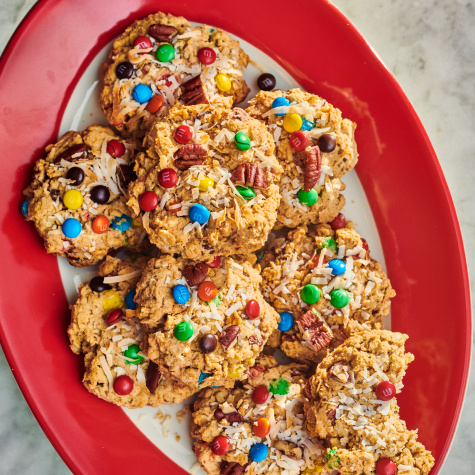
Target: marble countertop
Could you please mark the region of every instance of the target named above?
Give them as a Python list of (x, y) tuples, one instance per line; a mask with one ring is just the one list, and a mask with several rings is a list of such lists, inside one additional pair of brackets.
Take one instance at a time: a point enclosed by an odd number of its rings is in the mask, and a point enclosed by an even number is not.
[[(342, 10), (365, 37), (396, 77), (421, 119), (436, 150), (453, 198), (463, 233), (467, 258), (473, 281), (475, 273), (475, 206), (471, 187), (475, 185), (475, 163), (472, 146), (475, 150), (475, 28), (475, 3), (468, 0), (400, 0), (396, 2), (381, 0), (333, 0), (334, 4)], [(0, 474), (19, 473), (23, 475), (47, 474), (52, 475), (70, 473), (47, 439), (27, 406), (2, 352), (0, 358), (0, 458)], [(475, 471), (475, 381), (472, 376), (469, 384), (463, 412), (453, 444), (441, 474), (472, 475)], [(0, 0), (0, 51), (2, 51), (14, 30), (35, 2), (31, 0)]]

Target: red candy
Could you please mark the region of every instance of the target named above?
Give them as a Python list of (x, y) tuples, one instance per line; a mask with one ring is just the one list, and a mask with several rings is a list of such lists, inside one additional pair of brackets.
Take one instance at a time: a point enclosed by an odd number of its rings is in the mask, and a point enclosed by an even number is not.
[(119, 322), (122, 318), (123, 314), (122, 310), (118, 309), (116, 309), (109, 312), (109, 313), (106, 317), (106, 323), (109, 325), (113, 325)]
[(120, 157), (125, 154), (126, 149), (123, 143), (118, 141), (119, 140), (112, 140), (107, 143), (107, 147), (106, 149), (108, 154), (109, 154), (113, 157)]
[(245, 309), (246, 315), (247, 313), (248, 318), (253, 319), (255, 319), (259, 317), (260, 313), (260, 308), (259, 304), (256, 300), (252, 299), (247, 302)]
[(362, 242), (362, 246), (365, 251), (367, 252), (369, 251), (369, 247), (367, 242), (366, 239), (362, 238), (361, 237)]
[(139, 198), (139, 205), (142, 210), (147, 212), (152, 211), (158, 206), (158, 198), (156, 194), (152, 191), (145, 191)]
[(178, 177), (177, 173), (174, 169), (170, 168), (166, 168), (162, 170), (161, 170), (158, 175), (158, 181), (160, 185), (161, 186), (165, 188), (171, 188), (175, 186), (178, 180)]
[(168, 211), (168, 212), (173, 214), (177, 213), (182, 209), (181, 202), (182, 201), (173, 201), (167, 203), (166, 207)]
[(255, 404), (264, 404), (267, 399), (269, 395), (269, 392), (266, 386), (262, 385), (254, 389), (253, 393), (252, 394), (252, 399)]
[(214, 50), (208, 47), (203, 47), (205, 48), (200, 49), (198, 53), (198, 58), (201, 63), (208, 65), (214, 63), (216, 60), (216, 54)]
[(216, 268), (220, 266), (221, 260), (219, 256), (216, 256), (211, 262), (207, 263), (208, 267), (212, 268)]
[(230, 447), (229, 439), (227, 437), (223, 436), (219, 436), (215, 438), (211, 444), (211, 449), (213, 453), (213, 454), (221, 456), (226, 454), (229, 451)]
[(305, 133), (301, 131), (297, 131), (291, 134), (289, 141), (291, 147), (296, 151), (301, 151), (305, 150), (308, 145), (308, 139)]
[(175, 141), (181, 144), (185, 144), (187, 143), (192, 139), (193, 135), (193, 130), (190, 126), (186, 125), (181, 125), (175, 130), (174, 137)]
[[(140, 36), (135, 39), (133, 46), (135, 48), (146, 50), (151, 50), (152, 48), (152, 42), (149, 37), (145, 36)], [(146, 53), (141, 53), (144, 54)]]
[(391, 460), (387, 458), (384, 458), (379, 460), (376, 464), (376, 474), (379, 475), (395, 475), (397, 471), (396, 464)]
[(341, 213), (339, 213), (335, 219), (330, 223), (332, 229), (335, 230), (341, 229), (345, 227), (347, 223), (347, 221), (343, 214)]
[(388, 381), (383, 381), (377, 385), (375, 392), (378, 399), (384, 401), (388, 401), (395, 397), (396, 393), (396, 389), (394, 384)]
[(122, 396), (130, 394), (132, 391), (134, 386), (134, 382), (133, 381), (130, 377), (126, 375), (122, 375), (115, 379), (113, 386), (114, 390), (118, 395), (122, 395)]

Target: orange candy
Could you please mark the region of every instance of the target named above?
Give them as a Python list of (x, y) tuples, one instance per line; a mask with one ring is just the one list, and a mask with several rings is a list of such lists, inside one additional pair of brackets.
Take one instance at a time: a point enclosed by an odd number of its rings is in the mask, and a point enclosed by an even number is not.
[(266, 437), (270, 430), (270, 424), (267, 418), (261, 418), (259, 419), (253, 423), (253, 433), (258, 437)]
[(159, 111), (162, 107), (164, 103), (164, 99), (162, 95), (159, 94), (152, 96), (147, 105), (147, 111), (153, 114)]
[(212, 301), (217, 295), (218, 291), (216, 285), (210, 281), (204, 281), (206, 282), (202, 282), (198, 288), (198, 295), (201, 300), (208, 302)]
[(110, 223), (109, 219), (105, 216), (101, 215), (102, 216), (98, 216), (93, 220), (92, 225), (92, 229), (94, 233), (99, 234), (106, 232), (109, 227)]

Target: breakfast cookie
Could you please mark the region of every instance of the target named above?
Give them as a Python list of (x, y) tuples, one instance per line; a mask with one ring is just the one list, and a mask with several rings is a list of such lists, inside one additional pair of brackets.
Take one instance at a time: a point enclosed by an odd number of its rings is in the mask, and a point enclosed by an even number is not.
[(250, 90), (243, 78), (243, 69), (248, 65), (249, 59), (237, 42), (221, 29), (213, 29), (206, 25), (194, 27), (183, 17), (176, 17), (159, 12), (134, 22), (115, 40), (108, 59), (102, 66), (103, 87), (100, 94), (100, 103), (109, 123), (126, 135), (143, 136), (153, 121), (158, 117), (163, 117), (175, 103), (188, 105), (201, 104), (211, 104), (230, 108), (233, 104), (244, 100)]
[(305, 406), (308, 430), (312, 435), (328, 440), (328, 448), (325, 454), (326, 469), (352, 475), (369, 474), (397, 474), (423, 475), (428, 474), (434, 463), (433, 457), (417, 439), (417, 431), (409, 431), (400, 416), (395, 396), (403, 386), (402, 380), (408, 365), (414, 358), (412, 354), (404, 352), (404, 345), (407, 335), (383, 330), (375, 330), (354, 334), (320, 363), (314, 376), (310, 379), (307, 394), (311, 401)]
[(345, 203), (344, 197), (340, 194), (346, 186), (339, 179), (355, 167), (357, 160), (357, 153), (354, 135), (356, 124), (347, 119), (343, 119), (340, 110), (334, 107), (322, 98), (299, 89), (293, 89), (286, 92), (280, 90), (270, 91), (260, 91), (255, 98), (251, 100), (247, 112), (253, 117), (264, 120), (274, 137), (276, 145), (276, 155), (284, 170), (283, 176), (280, 182), (281, 203), (278, 211), (277, 224), (293, 228), (303, 224), (328, 223), (336, 217)]
[(140, 350), (144, 334), (135, 315), (136, 305), (134, 301), (135, 287), (148, 258), (141, 255), (122, 260), (108, 256), (100, 266), (98, 276), (94, 277), (91, 282), (80, 287), (79, 296), (75, 304), (71, 306), (72, 315), (68, 332), (72, 351), (77, 354), (84, 353), (85, 363), (84, 385), (90, 392), (103, 399), (118, 405), (133, 408), (180, 402), (192, 395), (196, 391), (176, 381), (169, 381), (162, 377), (157, 365), (149, 360)]
[(136, 216), (140, 216), (152, 242), (162, 251), (168, 253), (180, 253), (186, 258), (207, 261), (217, 256), (244, 255), (259, 249), (265, 242), (274, 224), (280, 199), (278, 181), (282, 169), (274, 155), (274, 141), (262, 122), (250, 118), (241, 108), (232, 110), (204, 105), (174, 108), (164, 120), (155, 122), (147, 134), (145, 141), (147, 152), (138, 155), (136, 163), (137, 180), (129, 186), (130, 198), (128, 204)]
[(133, 226), (133, 222), (126, 204), (126, 192), (129, 181), (134, 178), (133, 165), (137, 144), (135, 140), (124, 140), (117, 136), (110, 128), (94, 125), (81, 132), (70, 131), (63, 135), (57, 143), (46, 147), (46, 156), (35, 163), (33, 179), (30, 185), (23, 192), (27, 198), (22, 207), (26, 219), (33, 222), (38, 232), (44, 240), (46, 251), (67, 258), (70, 264), (80, 267), (97, 263), (109, 253), (126, 246), (136, 246), (147, 236), (141, 226)]
[(187, 385), (195, 388), (233, 383), (246, 377), (246, 371), (253, 366), (269, 336), (277, 327), (279, 316), (265, 301), (259, 289), (261, 279), (258, 272), (247, 262), (240, 264), (231, 258), (217, 258), (208, 264), (188, 260), (167, 255), (162, 256), (149, 262), (137, 287), (137, 316), (149, 335), (145, 349), (149, 358), (157, 363), (162, 374), (169, 379), (176, 379)]
[(379, 263), (370, 257), (367, 244), (341, 215), (338, 223), (334, 222), (333, 227), (344, 226), (334, 229), (328, 224), (318, 225), (315, 231), (310, 231), (305, 225), (291, 231), (286, 237), (278, 238), (262, 260), (262, 291), (266, 300), (281, 314), (281, 339), (274, 337), (272, 341), (273, 345), (280, 346), (288, 356), (312, 364), (318, 363), (328, 352), (343, 342), (351, 333), (373, 328), (382, 329), (390, 308), (390, 300), (395, 294), (387, 277)]
[(304, 404), (308, 402), (305, 396), (306, 373), (307, 367), (296, 363), (278, 366), (273, 358), (267, 357), (258, 360), (258, 366), (252, 369), (249, 378), (241, 387), (229, 390), (224, 388), (207, 388), (200, 392), (193, 406), (191, 435), (196, 439), (194, 450), (202, 467), (206, 473), (212, 475), (239, 474), (283, 474), (320, 473), (319, 469), (324, 463), (323, 455), (325, 450), (321, 440), (309, 435), (305, 428)]

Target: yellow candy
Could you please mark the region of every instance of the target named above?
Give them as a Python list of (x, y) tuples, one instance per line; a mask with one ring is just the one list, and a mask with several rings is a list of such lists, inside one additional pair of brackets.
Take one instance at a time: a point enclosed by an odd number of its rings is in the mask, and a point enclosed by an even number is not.
[(242, 372), (240, 369), (237, 369), (228, 374), (227, 377), (228, 379), (232, 379), (236, 378), (240, 376)]
[(220, 91), (226, 92), (230, 90), (232, 86), (231, 80), (230, 79), (228, 75), (224, 73), (220, 73), (215, 76), (215, 80), (217, 87)]
[(198, 187), (200, 191), (205, 192), (209, 189), (207, 188), (213, 187), (214, 185), (214, 181), (211, 179), (207, 177), (206, 177), (200, 181)]
[(283, 228), (284, 226), (282, 225), (275, 225), (273, 229), (276, 230), (284, 229)]
[(107, 290), (102, 292), (103, 298), (103, 309), (106, 311), (124, 307), (124, 302), (121, 296), (118, 291), (112, 290)]
[(66, 207), (73, 210), (80, 208), (83, 203), (83, 197), (81, 193), (77, 190), (72, 189), (66, 192), (63, 197), (63, 202)]
[(132, 223), (133, 227), (137, 228), (142, 227), (143, 227), (141, 220), (136, 218), (137, 219), (134, 219)]
[(301, 129), (302, 125), (302, 119), (298, 114), (294, 113), (288, 113), (290, 114), (286, 114), (283, 120), (283, 126), (285, 130), (289, 133), (292, 133), (297, 131)]

